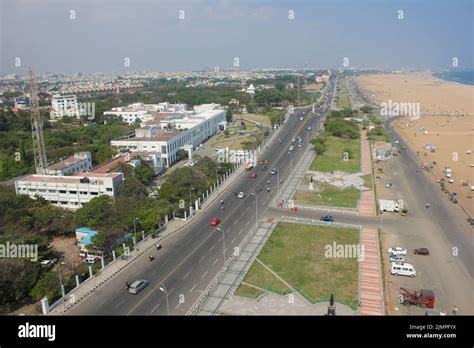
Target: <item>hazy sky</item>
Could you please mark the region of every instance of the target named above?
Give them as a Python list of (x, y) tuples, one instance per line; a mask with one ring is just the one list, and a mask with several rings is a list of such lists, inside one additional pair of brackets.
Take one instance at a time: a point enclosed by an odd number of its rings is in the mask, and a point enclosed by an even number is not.
[[(460, 68), (473, 68), (473, 0), (242, 0), (238, 1), (226, 0), (164, 0), (0, 0), (0, 73), (24, 72), (30, 66), (41, 72), (81, 72), (141, 70), (160, 71), (196, 70), (217, 65), (223, 68), (232, 68), (234, 57), (239, 57), (241, 69), (264, 67), (304, 67), (305, 61), (308, 67), (331, 68), (343, 67), (343, 58), (348, 57), (350, 66), (358, 68), (450, 68), (454, 57), (458, 58)], [(21, 67), (15, 67), (15, 57), (21, 58)], [(124, 67), (126, 57), (130, 58), (130, 67)], [(398, 10), (403, 10), (403, 19), (398, 19)], [(294, 11), (294, 19), (290, 19), (290, 11)]]

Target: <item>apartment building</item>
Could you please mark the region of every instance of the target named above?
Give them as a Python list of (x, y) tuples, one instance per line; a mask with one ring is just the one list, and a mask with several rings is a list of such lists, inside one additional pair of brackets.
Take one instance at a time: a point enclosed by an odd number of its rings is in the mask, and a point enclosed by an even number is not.
[(53, 205), (74, 210), (81, 208), (83, 204), (98, 196), (106, 195), (114, 197), (119, 185), (123, 180), (123, 173), (81, 173), (77, 176), (30, 175), (20, 180), (15, 181), (15, 188), (17, 195), (22, 194), (27, 195), (34, 199), (38, 196), (40, 196)]
[(152, 120), (162, 116), (165, 117), (171, 117), (185, 112), (187, 107), (186, 104), (170, 104), (166, 102), (156, 104), (149, 104), (137, 103), (131, 104), (126, 107), (116, 107), (109, 111), (104, 112), (104, 115), (109, 115), (121, 118), (125, 122), (131, 125), (138, 120), (141, 123)]
[(52, 175), (63, 176), (81, 172), (90, 171), (92, 168), (92, 162), (91, 153), (87, 151), (88, 152), (80, 152), (76, 153), (72, 156), (61, 159), (49, 165), (46, 170), (46, 175)]
[(76, 95), (64, 95), (57, 94), (53, 95), (51, 103), (52, 102), (50, 115), (51, 119), (59, 119), (64, 116), (68, 116), (79, 117), (80, 113)]

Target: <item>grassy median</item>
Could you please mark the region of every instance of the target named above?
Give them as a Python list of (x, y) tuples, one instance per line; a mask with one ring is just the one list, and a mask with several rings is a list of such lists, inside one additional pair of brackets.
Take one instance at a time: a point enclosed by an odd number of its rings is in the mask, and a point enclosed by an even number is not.
[(360, 190), (352, 187), (342, 189), (326, 184), (319, 184), (321, 191), (319, 192), (297, 191), (294, 196), (294, 200), (304, 204), (339, 207), (356, 208), (360, 195)]
[[(313, 303), (327, 301), (332, 292), (337, 302), (343, 303), (356, 310), (357, 305), (357, 295), (358, 265), (357, 258), (334, 258), (325, 256), (325, 247), (333, 243), (354, 245), (358, 243), (359, 233), (357, 229), (340, 228), (324, 226), (287, 223), (279, 223), (262, 250), (258, 257), (262, 262), (303, 296)], [(275, 292), (275, 287), (282, 291), (288, 291), (282, 283), (259, 263), (255, 262), (245, 277), (243, 282)], [(251, 296), (245, 292), (259, 291), (246, 285), (240, 285), (235, 295)]]
[[(313, 161), (310, 168), (311, 170), (325, 172), (330, 172), (338, 170), (348, 173), (355, 173), (360, 172), (360, 139), (344, 139), (332, 136), (328, 136), (326, 142), (327, 149), (323, 155), (317, 155)], [(343, 155), (345, 151), (351, 154), (349, 159), (345, 162)]]

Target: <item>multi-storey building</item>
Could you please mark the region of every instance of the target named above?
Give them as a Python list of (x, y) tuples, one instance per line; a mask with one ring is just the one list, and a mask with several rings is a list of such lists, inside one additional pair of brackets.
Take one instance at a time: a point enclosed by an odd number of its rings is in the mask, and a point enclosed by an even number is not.
[(16, 193), (27, 195), (33, 198), (40, 196), (50, 203), (57, 206), (74, 210), (82, 207), (83, 204), (98, 196), (107, 195), (114, 197), (118, 187), (123, 180), (123, 173), (82, 173), (78, 176), (63, 176), (41, 175), (30, 175), (15, 182)]
[(88, 171), (92, 169), (92, 160), (90, 152), (79, 152), (67, 158), (63, 158), (49, 165), (46, 170), (46, 174), (51, 175), (55, 175), (62, 176), (69, 175), (75, 173)]
[(51, 114), (50, 112), (51, 119), (58, 119), (64, 116), (68, 116), (79, 117), (80, 113), (76, 95), (65, 95), (55, 94), (52, 98)]

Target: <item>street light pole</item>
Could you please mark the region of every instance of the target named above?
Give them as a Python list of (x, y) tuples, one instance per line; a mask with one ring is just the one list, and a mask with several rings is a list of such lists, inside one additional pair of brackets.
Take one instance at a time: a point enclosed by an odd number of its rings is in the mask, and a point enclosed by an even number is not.
[(258, 207), (257, 194), (256, 192), (252, 192), (252, 195), (256, 196), (255, 197), (256, 206), (255, 204), (256, 217), (256, 224), (258, 221)]
[(170, 315), (169, 304), (168, 296), (168, 292), (164, 284), (160, 284), (163, 285), (159, 287), (160, 291), (164, 292), (166, 296), (167, 308), (168, 317)]
[(218, 227), (217, 230), (221, 231), (223, 235), (223, 257), (224, 261), (223, 262), (223, 266), (225, 267), (226, 258), (225, 257), (225, 249), (226, 251), (225, 244), (225, 233), (223, 228), (222, 227)]
[(190, 198), (190, 206), (192, 206), (192, 202), (191, 191), (194, 190), (193, 186), (192, 188), (190, 184), (190, 192), (189, 190), (190, 194), (189, 196)]
[(63, 311), (65, 311), (65, 293), (64, 286), (62, 282), (62, 277), (60, 268), (61, 262), (62, 261), (58, 260), (58, 272), (60, 285), (60, 289), (63, 302)]

